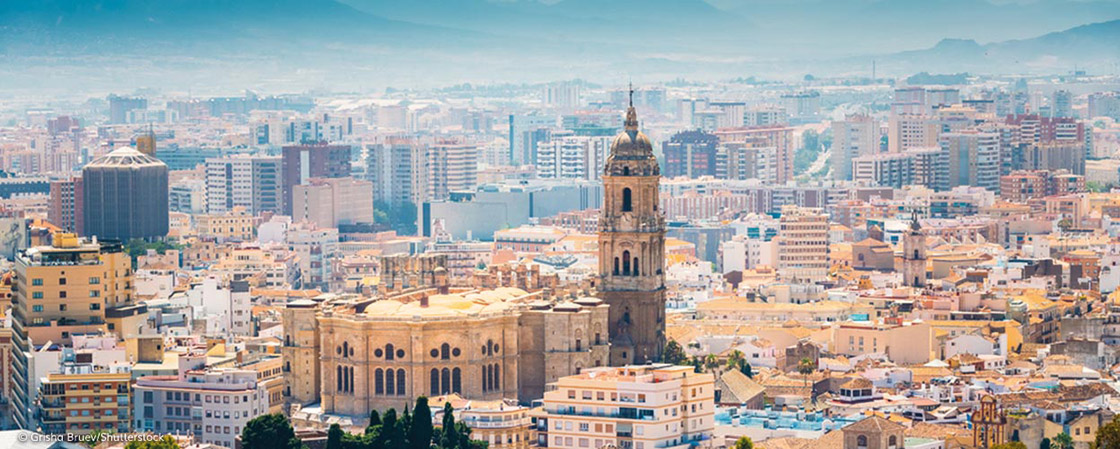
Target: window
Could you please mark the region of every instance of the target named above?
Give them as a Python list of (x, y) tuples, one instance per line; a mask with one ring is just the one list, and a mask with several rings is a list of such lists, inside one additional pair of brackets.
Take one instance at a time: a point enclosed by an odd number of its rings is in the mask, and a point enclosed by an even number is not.
[(90, 290), (89, 293), (89, 297), (100, 297), (100, 291), (98, 290)]
[(41, 305), (34, 305), (33, 308), (33, 312), (42, 312), (43, 310), (43, 306)]
[(32, 292), (32, 298), (35, 299), (43, 299), (44, 295), (43, 296), (43, 292), (39, 291), (35, 291), (37, 292)]
[(632, 212), (632, 193), (630, 188), (624, 188), (622, 192), (622, 203), (621, 212)]
[(861, 435), (857, 436), (857, 447), (860, 448), (867, 448), (868, 440), (866, 436), (864, 435)]
[(100, 283), (100, 278), (98, 277), (90, 277), (88, 283), (92, 285), (96, 285)]
[(449, 344), (445, 343), (444, 342), (441, 346), (440, 351), (440, 357), (442, 360), (446, 360), (450, 359), (450, 348)]
[(32, 279), (32, 285), (35, 286), (42, 286), (43, 284), (43, 279), (39, 278), (34, 278), (36, 279)]

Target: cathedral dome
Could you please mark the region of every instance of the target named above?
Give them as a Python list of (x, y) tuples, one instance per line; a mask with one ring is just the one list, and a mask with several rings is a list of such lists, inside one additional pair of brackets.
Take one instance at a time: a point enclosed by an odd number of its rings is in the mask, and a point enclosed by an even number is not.
[(650, 139), (638, 129), (638, 124), (635, 107), (631, 104), (627, 111), (624, 131), (616, 136), (611, 145), (605, 171), (607, 175), (620, 176), (660, 176), (659, 166), (654, 155)]

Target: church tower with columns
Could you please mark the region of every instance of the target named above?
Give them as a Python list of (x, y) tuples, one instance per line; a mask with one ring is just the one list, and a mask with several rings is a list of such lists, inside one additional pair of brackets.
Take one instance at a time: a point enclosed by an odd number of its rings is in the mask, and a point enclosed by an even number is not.
[(614, 366), (659, 361), (665, 338), (665, 220), (659, 208), (660, 169), (648, 137), (640, 132), (631, 89), (624, 131), (613, 140), (603, 175), (604, 197), (599, 220), (599, 295), (609, 306), (610, 365)]

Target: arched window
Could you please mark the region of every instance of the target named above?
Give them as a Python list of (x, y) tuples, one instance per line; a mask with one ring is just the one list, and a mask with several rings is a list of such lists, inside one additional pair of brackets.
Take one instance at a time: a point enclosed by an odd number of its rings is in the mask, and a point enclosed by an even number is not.
[(349, 349), (348, 342), (344, 342), (343, 344), (342, 351), (342, 355), (344, 358), (349, 356)]
[(382, 369), (378, 368), (375, 372), (375, 395), (380, 395), (384, 394), (384, 373)]
[(343, 381), (342, 366), (336, 366), (336, 382), (337, 384), (336, 389), (339, 393), (343, 391)]
[(633, 260), (633, 266), (632, 273), (635, 277), (639, 275), (639, 260), (636, 256)]
[(450, 392), (450, 372), (448, 368), (443, 368), (441, 371), (441, 377), (440, 381), (441, 393), (445, 393)]
[(893, 435), (889, 437), (888, 442), (888, 449), (895, 449), (897, 446), (897, 437)]
[(575, 351), (578, 352), (582, 351), (582, 349), (581, 340), (577, 338), (575, 341)]
[(614, 260), (613, 271), (613, 275), (617, 275), (616, 276), (620, 274), (620, 261), (618, 257), (615, 257)]
[(461, 372), (460, 368), (454, 368), (452, 372), (452, 392), (457, 393), (462, 393), (461, 384)]
[(622, 256), (623, 264), (623, 268), (622, 273), (625, 275), (629, 275), (631, 272), (631, 265), (630, 254), (628, 250), (624, 251)]
[(630, 170), (628, 166), (624, 166), (623, 169), (623, 175), (625, 176), (629, 176), (630, 172)]
[(398, 369), (396, 379), (397, 385), (396, 392), (398, 396), (402, 396), (406, 394), (406, 377), (404, 369)]
[(386, 344), (385, 348), (386, 356), (386, 360), (394, 360), (395, 351), (394, 350), (394, 346), (390, 343), (391, 344)]
[(488, 365), (483, 365), (481, 369), (482, 371), (482, 392), (489, 392), (489, 384), (487, 380), (488, 379), (489, 367)]
[(501, 390), (500, 374), (501, 368), (500, 370), (500, 365), (496, 364), (493, 367), (493, 389), (497, 390)]
[(866, 448), (867, 446), (868, 440), (866, 436), (864, 435), (860, 435), (858, 436), (857, 437), (857, 447), (860, 448)]
[(439, 373), (437, 369), (433, 368), (430, 372), (429, 389), (429, 394), (433, 396), (437, 396), (440, 394), (439, 389)]
[(914, 250), (914, 254), (913, 259), (917, 260), (917, 259), (921, 258), (919, 256), (919, 250)]
[(445, 343), (441, 345), (441, 359), (446, 360), (450, 359), (450, 348), (449, 344)]
[(622, 205), (621, 212), (632, 212), (632, 192), (630, 188), (624, 188), (622, 192)]
[(395, 395), (395, 385), (396, 383), (394, 370), (390, 369), (386, 370), (385, 383), (385, 394), (390, 395)]

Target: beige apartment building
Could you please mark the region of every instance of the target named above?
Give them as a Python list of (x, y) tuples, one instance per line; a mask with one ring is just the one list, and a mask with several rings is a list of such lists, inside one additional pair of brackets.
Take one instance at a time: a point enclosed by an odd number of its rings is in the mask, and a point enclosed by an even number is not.
[(895, 321), (886, 323), (849, 322), (840, 324), (832, 328), (832, 350), (835, 354), (852, 357), (867, 354), (884, 354), (893, 362), (904, 365), (923, 364), (932, 360), (936, 350), (932, 327), (928, 323)]
[(791, 205), (782, 206), (779, 232), (776, 240), (778, 244), (778, 263), (779, 273), (783, 281), (794, 282), (814, 282), (826, 280), (828, 276), (829, 262), (829, 223), (827, 215), (818, 208), (804, 208)]
[(660, 364), (589, 369), (574, 375), (561, 378), (545, 394), (542, 407), (531, 412), (537, 419), (537, 446), (562, 449), (614, 447), (638, 449), (675, 449), (712, 447), (712, 436), (715, 426), (714, 377), (709, 373), (695, 373), (692, 367)]

